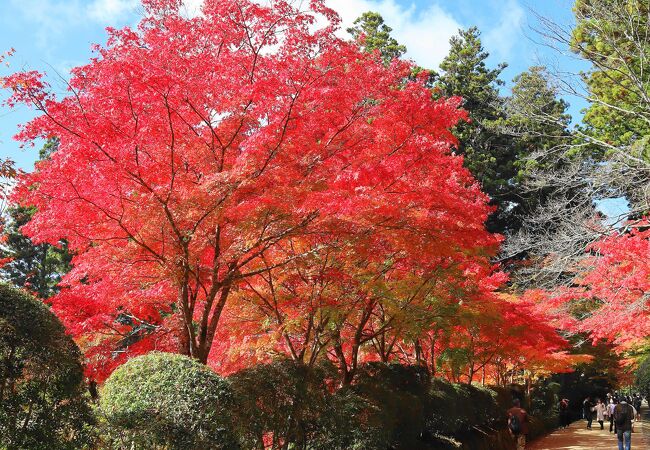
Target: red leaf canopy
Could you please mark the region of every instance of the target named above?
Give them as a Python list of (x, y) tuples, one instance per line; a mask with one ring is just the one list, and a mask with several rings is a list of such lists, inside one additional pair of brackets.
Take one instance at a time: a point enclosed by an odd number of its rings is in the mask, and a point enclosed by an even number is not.
[(422, 78), (411, 77), (412, 64), (396, 60), (386, 67), (377, 55), (367, 54), (335, 36), (339, 19), (317, 0), (304, 12), (281, 0), (265, 6), (246, 0), (206, 0), (200, 17), (184, 18), (176, 0), (145, 1), (147, 14), (136, 29), (109, 30), (109, 40), (89, 63), (73, 70), (66, 96), (57, 99), (37, 72), (19, 73), (2, 80), (14, 92), (8, 103), (29, 103), (43, 113), (25, 126), (18, 138), (24, 141), (55, 136), (60, 139), (60, 148), (33, 173), (23, 177), (15, 196), (18, 202), (37, 206), (38, 211), (25, 231), (38, 241), (67, 240), (75, 254), (74, 269), (64, 280), (65, 289), (51, 301), (54, 308), (88, 352), (92, 368), (101, 377), (131, 353), (176, 348), (206, 362), (228, 298), (267, 273), (331, 251), (333, 242), (355, 249), (352, 259), (391, 265), (390, 277), (423, 276), (439, 269), (472, 263), (485, 266), (499, 239), (485, 231), (483, 224), (489, 212), (485, 196), (451, 148), (456, 142), (448, 129), (465, 117), (456, 99), (434, 101)]

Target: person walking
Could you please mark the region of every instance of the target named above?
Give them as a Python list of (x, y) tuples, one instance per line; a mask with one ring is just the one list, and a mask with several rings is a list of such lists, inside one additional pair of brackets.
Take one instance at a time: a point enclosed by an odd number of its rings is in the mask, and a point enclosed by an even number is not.
[(591, 429), (592, 427), (594, 405), (591, 400), (591, 397), (588, 397), (584, 400), (583, 405), (583, 417), (586, 418), (587, 422), (587, 429)]
[(526, 439), (529, 431), (528, 424), (528, 414), (521, 406), (520, 400), (515, 398), (513, 401), (513, 407), (507, 411), (508, 419), (508, 427), (511, 434), (516, 440), (516, 450), (525, 450), (526, 446)]
[(631, 405), (625, 400), (621, 400), (614, 410), (614, 418), (617, 430), (618, 448), (620, 450), (631, 450), (632, 421), (634, 417), (634, 411)]
[(608, 405), (608, 412), (610, 423), (610, 428), (609, 432), (612, 433), (613, 431), (616, 432), (615, 425), (614, 416), (614, 412), (616, 405), (614, 398), (613, 398), (609, 400), (611, 401)]
[(605, 414), (607, 410), (607, 408), (605, 404), (599, 399), (597, 399), (597, 402), (595, 406), (596, 418), (597, 421), (600, 425), (600, 429), (603, 430), (604, 428)]
[(568, 427), (570, 423), (569, 410), (569, 399), (563, 398), (559, 403), (559, 409), (560, 427), (564, 429)]
[(604, 422), (606, 422), (610, 423), (610, 427), (611, 429), (610, 408), (611, 397), (609, 398), (603, 402), (604, 410), (603, 414), (604, 420)]
[(636, 421), (640, 421), (641, 419), (641, 415), (642, 397), (640, 393), (636, 393), (634, 400), (634, 405), (633, 405), (636, 410)]

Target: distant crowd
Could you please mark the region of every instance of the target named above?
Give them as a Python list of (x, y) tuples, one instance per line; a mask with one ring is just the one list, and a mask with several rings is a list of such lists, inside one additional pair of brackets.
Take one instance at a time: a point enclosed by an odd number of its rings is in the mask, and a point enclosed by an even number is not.
[[(605, 399), (588, 397), (584, 399), (582, 407), (582, 417), (587, 423), (587, 429), (592, 429), (592, 425), (594, 418), (600, 426), (601, 431), (605, 429), (605, 423), (609, 421), (609, 432), (617, 435), (619, 450), (631, 450), (631, 435), (634, 430), (634, 423), (641, 420), (641, 407), (643, 399), (642, 395), (638, 393), (631, 395), (626, 395), (616, 392), (614, 393), (608, 393)], [(565, 398), (559, 402), (559, 409), (560, 427), (565, 428), (570, 425), (569, 401)]]
[[(631, 435), (634, 430), (634, 423), (641, 420), (641, 407), (643, 399), (642, 394), (626, 395), (617, 392), (607, 394), (605, 399), (596, 398), (595, 403), (592, 397), (585, 398), (582, 407), (582, 418), (586, 420), (588, 429), (592, 429), (592, 424), (595, 418), (600, 425), (601, 430), (605, 430), (605, 422), (609, 422), (609, 432), (617, 435), (619, 450), (631, 450)], [(528, 431), (528, 415), (521, 405), (519, 400), (515, 399), (512, 407), (508, 412), (508, 427), (516, 442), (516, 450), (525, 450)], [(560, 429), (568, 428), (571, 422), (570, 403), (569, 399), (563, 398), (559, 403), (559, 409)]]

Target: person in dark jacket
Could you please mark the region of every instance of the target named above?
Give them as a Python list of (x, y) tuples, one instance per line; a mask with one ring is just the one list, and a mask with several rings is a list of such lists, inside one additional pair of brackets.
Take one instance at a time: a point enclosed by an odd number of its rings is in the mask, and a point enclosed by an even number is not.
[(591, 399), (591, 397), (588, 397), (584, 400), (583, 405), (583, 414), (587, 421), (587, 429), (591, 429), (592, 427), (593, 415), (593, 411), (594, 405)]
[(563, 398), (559, 403), (559, 410), (560, 428), (566, 428), (570, 425), (569, 406), (569, 399)]
[(634, 401), (633, 405), (636, 410), (636, 416), (635, 420), (637, 421), (641, 420), (641, 415), (642, 397), (639, 392), (634, 396)]
[(631, 450), (631, 443), (632, 421), (634, 418), (634, 411), (630, 404), (625, 400), (621, 400), (619, 404), (614, 409), (614, 420), (617, 428), (618, 448), (620, 450)]

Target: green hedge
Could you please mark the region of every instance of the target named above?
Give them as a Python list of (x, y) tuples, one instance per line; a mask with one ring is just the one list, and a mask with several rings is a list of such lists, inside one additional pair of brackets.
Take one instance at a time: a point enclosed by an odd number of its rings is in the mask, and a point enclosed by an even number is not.
[(80, 351), (72, 339), (66, 334), (63, 326), (47, 306), (30, 295), (6, 284), (0, 284), (0, 359), (2, 366), (0, 370), (0, 448), (17, 449), (78, 449), (93, 445), (92, 427), (93, 419), (84, 382)]
[(430, 404), (428, 400), (431, 380), (428, 372), (424, 367), (395, 364), (369, 363), (360, 368), (351, 388), (355, 394), (373, 406), (374, 415), (372, 419), (377, 429), (381, 430), (381, 448), (403, 448), (414, 449), (421, 445), (421, 438), (429, 411)]
[(190, 358), (174, 354), (155, 352), (132, 359), (117, 369), (104, 384), (101, 394), (100, 409), (106, 424), (104, 446), (119, 449), (146, 449), (159, 448), (185, 450), (239, 449), (231, 413), (235, 404), (230, 382), (222, 378), (205, 366)]
[[(230, 377), (237, 399), (240, 423), (246, 424), (242, 430), (246, 448), (259, 448), (263, 435), (278, 442), (290, 442), (290, 447), (312, 449), (409, 449), (507, 449), (514, 443), (506, 429), (506, 411), (511, 407), (513, 395), (521, 396), (520, 392), (512, 388), (488, 388), (471, 385), (453, 384), (437, 378), (432, 379), (425, 367), (396, 364), (368, 363), (359, 368), (352, 385), (336, 390), (336, 374), (332, 367), (309, 368), (286, 360), (247, 369)], [(532, 428), (536, 434), (539, 421), (533, 421)], [(540, 428), (546, 429), (545, 421)]]
[[(336, 370), (329, 364), (310, 367), (287, 360), (281, 360), (240, 371), (224, 380), (194, 361), (182, 356), (155, 353), (132, 360), (117, 370), (108, 380), (102, 391), (101, 409), (108, 425), (107, 443), (114, 448), (215, 449), (243, 448), (248, 449), (279, 448), (321, 450), (414, 450), (459, 449), (469, 450), (510, 449), (514, 442), (506, 431), (506, 411), (511, 407), (513, 395), (522, 395), (512, 388), (488, 388), (471, 385), (453, 384), (430, 376), (425, 367), (394, 364), (369, 363), (360, 367), (351, 385), (339, 388)], [(536, 435), (548, 429), (547, 421), (532, 419), (531, 435)]]
[(245, 448), (263, 448), (264, 436), (271, 436), (274, 443), (283, 442), (290, 442), (300, 446), (317, 438), (320, 418), (328, 404), (328, 392), (325, 382), (325, 371), (321, 367), (310, 370), (307, 366), (286, 360), (280, 360), (270, 364), (262, 364), (241, 371), (229, 377), (236, 400), (236, 410), (238, 430)]
[(382, 426), (381, 411), (370, 401), (351, 388), (333, 389), (336, 370), (328, 364), (311, 367), (288, 360), (278, 360), (272, 363), (259, 365), (241, 371), (229, 377), (236, 399), (237, 430), (244, 448), (262, 448), (265, 441), (279, 447), (282, 442), (288, 443), (289, 448), (307, 448), (312, 450), (355, 449), (361, 450), (385, 449), (387, 440), (385, 430)]
[(431, 400), (435, 406), (427, 423), (429, 431), (434, 434), (441, 434), (447, 436), (458, 436), (471, 431), (474, 427), (491, 425), (504, 418), (504, 409), (497, 402), (497, 393), (489, 389), (470, 385), (452, 384), (440, 379), (434, 379), (430, 393)]

